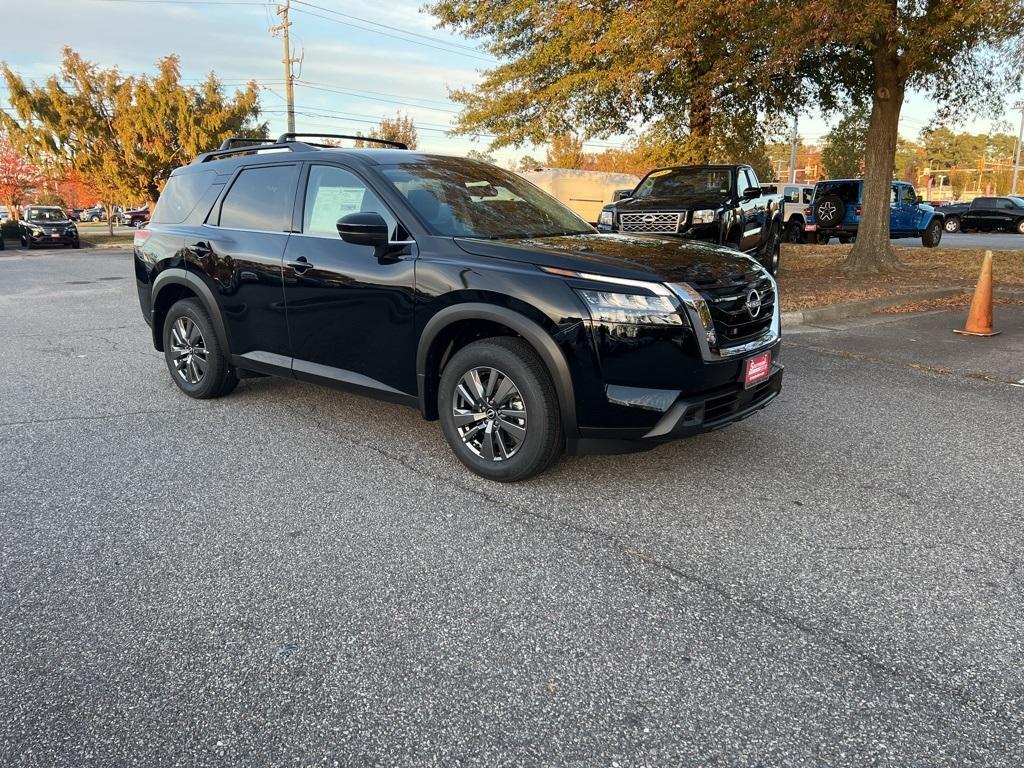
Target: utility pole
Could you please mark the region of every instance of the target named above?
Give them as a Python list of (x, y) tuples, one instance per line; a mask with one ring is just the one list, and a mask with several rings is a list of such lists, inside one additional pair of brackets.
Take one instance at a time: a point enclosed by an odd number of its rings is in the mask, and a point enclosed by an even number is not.
[(1015, 157), (1012, 176), (1011, 189), (1011, 195), (1017, 195), (1017, 186), (1018, 174), (1020, 167), (1022, 144), (1024, 144), (1024, 100), (1014, 105), (1014, 108), (1021, 111), (1021, 120), (1019, 132), (1016, 144)]
[(294, 96), (294, 78), (291, 66), (301, 60), (292, 55), (289, 32), (291, 24), (289, 17), (290, 5), (291, 0), (285, 0), (284, 4), (277, 6), (276, 13), (282, 17), (282, 23), (272, 27), (270, 31), (276, 36), (278, 32), (282, 33), (284, 45), (284, 59), (287, 112), (287, 130), (291, 133), (295, 133)]
[(795, 183), (796, 179), (796, 168), (798, 141), (798, 116), (794, 115), (789, 168), (789, 183)]

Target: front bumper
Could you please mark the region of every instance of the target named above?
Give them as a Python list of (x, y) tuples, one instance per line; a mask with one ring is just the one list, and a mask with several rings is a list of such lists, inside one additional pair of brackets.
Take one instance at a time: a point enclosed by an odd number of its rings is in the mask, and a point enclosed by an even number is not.
[(56, 237), (51, 233), (44, 232), (36, 234), (36, 233), (27, 232), (25, 236), (34, 246), (53, 245), (74, 245), (79, 239), (77, 232), (73, 234), (69, 234), (65, 232), (57, 233)]

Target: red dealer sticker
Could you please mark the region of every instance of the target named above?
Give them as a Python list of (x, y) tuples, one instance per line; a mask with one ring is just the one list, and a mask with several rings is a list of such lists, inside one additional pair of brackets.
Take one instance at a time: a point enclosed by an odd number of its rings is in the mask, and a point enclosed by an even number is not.
[(744, 372), (744, 387), (747, 388), (753, 386), (769, 377), (771, 365), (771, 353), (764, 353), (757, 356), (750, 358), (745, 361)]

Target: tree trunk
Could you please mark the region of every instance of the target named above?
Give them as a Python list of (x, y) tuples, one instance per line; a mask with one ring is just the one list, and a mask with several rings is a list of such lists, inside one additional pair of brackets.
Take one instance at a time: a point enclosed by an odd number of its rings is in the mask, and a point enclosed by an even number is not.
[(113, 208), (112, 204), (107, 203), (104, 204), (104, 208), (106, 216), (108, 228), (108, 234), (113, 237), (113, 215), (112, 217)]
[(712, 162), (712, 96), (710, 88), (698, 83), (691, 94), (689, 108), (689, 134), (684, 154), (687, 162), (695, 164), (702, 164)]
[(899, 118), (905, 93), (905, 78), (902, 74), (898, 54), (879, 52), (875, 54), (873, 103), (866, 143), (862, 213), (855, 243), (843, 266), (844, 271), (859, 273), (871, 273), (895, 271), (899, 266), (890, 238), (891, 193)]

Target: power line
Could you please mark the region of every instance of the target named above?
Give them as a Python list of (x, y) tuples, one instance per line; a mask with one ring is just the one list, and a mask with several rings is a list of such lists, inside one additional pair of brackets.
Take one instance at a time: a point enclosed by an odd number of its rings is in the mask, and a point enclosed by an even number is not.
[(303, 5), (336, 15), (374, 26), (421, 38), (428, 41), (462, 49), (479, 54), (488, 55), (475, 46), (466, 45), (451, 41), (444, 41), (435, 37), (385, 24), (332, 9), (302, 0), (294, 0), (295, 3)]
[(294, 8), (293, 11), (332, 22), (400, 40), (404, 42), (418, 45), (451, 54), (464, 56), (494, 64), (494, 60), (481, 55), (442, 46), (446, 44), (441, 41), (436, 45), (404, 37), (392, 32), (388, 32), (357, 24), (321, 14), (301, 8)]

